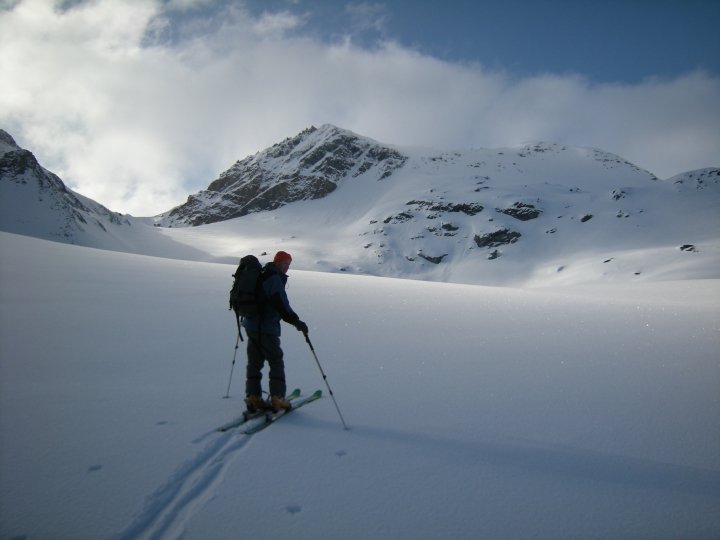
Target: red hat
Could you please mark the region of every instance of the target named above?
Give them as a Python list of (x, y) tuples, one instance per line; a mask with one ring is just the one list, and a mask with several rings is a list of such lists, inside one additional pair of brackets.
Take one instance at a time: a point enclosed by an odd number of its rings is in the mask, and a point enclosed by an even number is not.
[(289, 264), (292, 260), (292, 258), (290, 254), (284, 251), (278, 251), (275, 256), (273, 260), (273, 263), (278, 263), (283, 261), (287, 261)]

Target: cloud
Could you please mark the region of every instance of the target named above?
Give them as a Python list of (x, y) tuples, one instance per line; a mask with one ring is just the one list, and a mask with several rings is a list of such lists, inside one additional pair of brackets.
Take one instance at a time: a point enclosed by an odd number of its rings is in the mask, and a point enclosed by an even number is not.
[(387, 8), (384, 4), (363, 2), (356, 4), (349, 4), (344, 8), (351, 18), (351, 26), (361, 32), (368, 31), (368, 30), (384, 34), (386, 30), (386, 26), (389, 15)]
[(262, 15), (253, 26), (254, 31), (259, 35), (272, 35), (281, 36), (286, 32), (295, 28), (302, 24), (298, 17), (288, 12), (280, 12), (278, 13), (263, 13)]
[[(549, 74), (521, 79), (508, 72), (488, 71), (479, 65), (442, 62), (386, 39), (370, 47), (357, 45), (352, 36), (327, 44), (304, 32), (306, 19), (281, 11), (253, 16), (240, 5), (229, 4), (221, 8), (205, 1), (175, 0), (171, 4), (150, 0), (127, 3), (103, 0), (78, 4), (63, 10), (44, 0), (25, 0), (0, 13), (0, 77), (0, 125), (75, 189), (117, 211), (149, 216), (169, 209), (205, 186), (233, 162), (313, 125), (329, 122), (388, 143), (442, 147), (498, 147), (539, 140), (598, 147), (616, 153), (662, 177), (695, 168), (719, 165), (720, 79), (699, 71), (671, 80), (648, 80), (636, 85), (597, 85), (582, 77)], [(364, 4), (352, 14), (382, 30), (384, 12), (379, 5)]]

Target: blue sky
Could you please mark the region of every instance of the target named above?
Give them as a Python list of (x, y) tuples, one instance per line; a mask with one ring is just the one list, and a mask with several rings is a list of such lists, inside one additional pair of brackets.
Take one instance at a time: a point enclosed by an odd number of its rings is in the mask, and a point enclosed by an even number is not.
[(538, 140), (598, 148), (618, 154), (663, 178), (692, 169), (720, 165), (720, 0), (515, 0), (463, 2), (419, 0), (348, 2), (340, 0), (0, 0), (0, 125), (74, 189), (117, 211), (149, 216), (169, 209), (204, 187), (237, 160), (265, 148), (312, 125), (331, 123), (385, 143), (450, 148), (511, 146)]
[(283, 0), (253, 0), (247, 3), (251, 11), (258, 15), (267, 10), (285, 10), (308, 17), (308, 26), (326, 40), (340, 39), (348, 29), (354, 30), (356, 39), (365, 46), (371, 46), (377, 39), (392, 39), (426, 54), (449, 61), (476, 62), (490, 69), (507, 70), (518, 76), (527, 76), (545, 72), (582, 74), (597, 82), (637, 82), (647, 77), (672, 77), (697, 69), (720, 72), (720, 0), (493, 0), (461, 1), (405, 0), (357, 3), (355, 9), (342, 2), (327, 0), (308, 0), (296, 3)]

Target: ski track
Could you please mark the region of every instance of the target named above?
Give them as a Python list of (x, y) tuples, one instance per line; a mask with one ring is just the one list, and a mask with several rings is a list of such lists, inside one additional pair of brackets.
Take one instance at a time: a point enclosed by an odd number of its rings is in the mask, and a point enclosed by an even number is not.
[(194, 514), (213, 498), (224, 477), (224, 473), (242, 448), (249, 442), (251, 436), (230, 431), (207, 445), (199, 454), (179, 468), (171, 477), (167, 483), (146, 499), (145, 505), (131, 525), (117, 536), (115, 540), (144, 540), (177, 539), (184, 533), (186, 523), (191, 519)]
[[(252, 434), (245, 432), (263, 423), (264, 417), (247, 421), (241, 428), (218, 434), (216, 429), (199, 436), (191, 442), (196, 445), (216, 433), (217, 438), (206, 445), (200, 453), (180, 467), (171, 477), (167, 483), (146, 499), (145, 506), (131, 524), (114, 539), (117, 540), (154, 540), (177, 539), (183, 535), (186, 523), (213, 498), (224, 477), (224, 473), (245, 445), (250, 441)], [(304, 397), (305, 399), (298, 398), (298, 408), (319, 398)]]

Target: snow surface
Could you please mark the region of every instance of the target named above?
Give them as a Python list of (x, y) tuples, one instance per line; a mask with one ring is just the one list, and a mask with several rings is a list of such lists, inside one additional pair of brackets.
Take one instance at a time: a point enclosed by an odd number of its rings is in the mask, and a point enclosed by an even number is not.
[[(270, 212), (260, 212), (227, 221), (224, 210), (234, 199), (225, 190), (202, 192), (192, 197), (209, 196), (219, 207), (208, 203), (195, 209), (205, 220), (224, 219), (195, 232), (161, 229), (167, 237), (214, 257), (214, 262), (235, 262), (242, 252), (272, 252), (280, 246), (293, 254), (295, 268), (313, 271), (350, 273), (480, 285), (531, 286), (650, 281), (695, 278), (720, 278), (720, 169), (689, 171), (664, 181), (611, 153), (602, 150), (538, 142), (509, 148), (441, 150), (390, 146), (326, 124), (306, 135), (292, 152), (281, 152), (277, 145), (247, 159), (269, 178), (283, 180), (291, 170), (297, 174), (326, 177), (334, 168), (316, 157), (319, 152), (339, 168), (354, 167), (338, 183), (338, 188), (321, 199), (294, 202)], [(365, 171), (366, 159), (346, 160), (337, 137), (347, 137), (364, 146), (395, 151), (407, 158), (403, 166), (381, 180), (385, 168), (381, 161)], [(481, 248), (476, 239), (505, 229), (519, 235), (517, 241)], [(531, 205), (540, 215), (523, 221), (504, 213), (517, 205)], [(246, 182), (261, 174), (253, 167), (246, 166)], [(159, 216), (156, 222), (175, 227), (178, 220)], [(313, 168), (304, 163), (311, 148)], [(474, 211), (459, 210), (463, 205), (473, 207)], [(692, 245), (692, 252), (679, 248)]]
[[(136, 218), (112, 213), (98, 203), (67, 190), (58, 177), (38, 166), (22, 172), (15, 171), (19, 157), (10, 158), (0, 184), (0, 227), (2, 231), (116, 251), (187, 260), (236, 264), (244, 253), (271, 253), (281, 248), (293, 254), (293, 268), (301, 270), (403, 278), (476, 285), (532, 287), (720, 278), (720, 168), (700, 169), (662, 180), (617, 156), (597, 149), (542, 143), (495, 149), (462, 149), (455, 151), (388, 146), (327, 124), (244, 159), (219, 177), (238, 175), (251, 184), (260, 177), (276, 187), (279, 182), (295, 195), (316, 196), (304, 181), (330, 175), (338, 188), (321, 199), (296, 201), (271, 211), (263, 211), (198, 227), (182, 227), (189, 216), (181, 211), (177, 217)], [(248, 186), (224, 186), (232, 192), (207, 190), (190, 196), (201, 222), (224, 218)], [(371, 158), (368, 147), (406, 155), (404, 165), (385, 178), (387, 162)], [(514, 238), (485, 246), (482, 239), (506, 229)], [(525, 220), (507, 214), (529, 204), (538, 214)], [(288, 201), (265, 185), (262, 195), (275, 205)], [(363, 148), (365, 153), (350, 159), (354, 147)], [(282, 149), (301, 140), (291, 153)], [(6, 143), (5, 151), (24, 152)], [(172, 224), (174, 228), (156, 227), (152, 224)], [(289, 182), (289, 170), (299, 177)]]
[[(233, 265), (116, 253), (0, 232), (0, 538), (50, 539), (145, 538), (225, 539), (244, 538), (719, 538), (720, 530), (720, 279), (701, 279), (538, 288), (499, 288), (291, 270), (288, 293), (295, 310), (308, 322), (313, 343), (350, 430), (345, 432), (329, 397), (307, 406), (253, 437), (213, 431), (242, 410), (244, 352), (240, 349), (229, 400), (224, 398), (235, 344), (235, 321), (225, 307)], [(325, 387), (310, 351), (300, 334), (286, 325), (283, 338), (289, 386), (309, 391)]]

